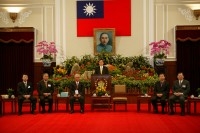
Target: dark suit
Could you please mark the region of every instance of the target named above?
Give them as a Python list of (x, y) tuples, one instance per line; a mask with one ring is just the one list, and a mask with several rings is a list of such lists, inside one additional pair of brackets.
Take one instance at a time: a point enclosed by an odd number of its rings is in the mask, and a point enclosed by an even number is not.
[[(151, 102), (152, 100), (152, 104), (153, 106), (155, 111), (157, 112), (158, 111), (157, 102), (159, 98), (161, 103), (162, 108), (162, 112), (164, 112), (164, 108), (166, 104), (166, 99), (168, 99), (169, 93), (169, 83), (168, 83), (165, 81), (162, 83), (159, 81), (155, 83), (154, 88), (154, 95), (152, 97)], [(158, 97), (157, 94), (164, 94), (160, 97)]]
[[(70, 90), (70, 107), (72, 112), (74, 109), (74, 103), (77, 98), (80, 104), (80, 108), (83, 112), (84, 110), (84, 100), (85, 92), (84, 88), (83, 83), (79, 82), (78, 86), (77, 86), (75, 81), (73, 81), (69, 88)], [(75, 93), (75, 90), (78, 90), (78, 92), (80, 96), (81, 97), (74, 97)]]
[[(105, 66), (103, 66), (102, 75), (107, 74), (109, 74), (108, 68)], [(96, 74), (101, 75), (100, 68), (100, 66), (99, 66), (95, 68), (95, 73), (93, 74)]]
[[(173, 95), (171, 97), (170, 95), (169, 102), (170, 108), (173, 113), (173, 105), (176, 100), (179, 100), (181, 108), (181, 111), (184, 112), (185, 106), (185, 102), (184, 104), (185, 99), (187, 99), (189, 91), (190, 91), (190, 85), (189, 81), (185, 80), (182, 81), (181, 85), (179, 85), (179, 80), (178, 80), (174, 81), (174, 82), (172, 90)], [(183, 95), (177, 96), (174, 95), (175, 92), (179, 92), (183, 93)]]
[[(47, 87), (45, 84), (44, 80), (41, 80), (38, 84), (38, 90), (40, 101), (40, 103), (42, 107), (42, 111), (45, 112), (45, 99), (47, 99), (49, 104), (49, 110), (47, 111), (51, 112), (52, 111), (53, 99), (54, 86), (52, 82), (51, 81), (47, 81)], [(44, 93), (50, 93), (52, 94), (48, 96), (44, 96)]]
[(31, 82), (27, 82), (27, 86), (25, 86), (24, 82), (19, 82), (18, 85), (18, 89), (17, 87), (18, 93), (18, 102), (19, 112), (20, 114), (22, 110), (22, 106), (23, 102), (25, 99), (24, 95), (30, 95), (30, 98), (29, 98), (32, 104), (32, 111), (31, 109), (32, 113), (35, 109), (36, 107), (36, 99), (37, 98), (33, 97), (33, 87)]
[(0, 95), (0, 116), (2, 116), (2, 97)]

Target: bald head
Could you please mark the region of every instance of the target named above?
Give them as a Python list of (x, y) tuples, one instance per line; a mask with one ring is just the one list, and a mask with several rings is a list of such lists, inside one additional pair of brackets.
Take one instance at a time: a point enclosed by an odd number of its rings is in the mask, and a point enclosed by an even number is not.
[(80, 79), (80, 74), (76, 74), (74, 75), (75, 81), (79, 81)]

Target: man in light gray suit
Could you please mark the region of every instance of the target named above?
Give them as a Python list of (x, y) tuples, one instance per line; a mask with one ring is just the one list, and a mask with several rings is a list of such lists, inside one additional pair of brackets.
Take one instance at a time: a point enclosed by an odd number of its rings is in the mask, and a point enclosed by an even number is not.
[(173, 107), (174, 102), (177, 100), (180, 102), (181, 112), (181, 116), (184, 116), (185, 114), (185, 99), (187, 99), (189, 91), (190, 91), (190, 85), (189, 81), (184, 79), (184, 76), (182, 72), (178, 73), (178, 77), (177, 75), (178, 80), (174, 81), (173, 87), (172, 90), (173, 95), (171, 95), (169, 99), (170, 111), (171, 109), (170, 115), (173, 115), (174, 114)]

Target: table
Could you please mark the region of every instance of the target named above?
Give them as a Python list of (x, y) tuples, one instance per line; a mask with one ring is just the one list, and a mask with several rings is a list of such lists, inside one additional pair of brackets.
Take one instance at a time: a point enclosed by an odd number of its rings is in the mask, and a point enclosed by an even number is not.
[(11, 103), (11, 107), (12, 113), (16, 113), (16, 107), (17, 99), (15, 98), (10, 98), (6, 99), (2, 98), (1, 102), (2, 100), (2, 108), (3, 112), (2, 110), (2, 116), (5, 112), (5, 104), (6, 102), (10, 102)]
[(140, 111), (140, 107), (141, 101), (149, 103), (148, 104), (148, 110), (150, 113), (151, 109), (151, 96), (137, 96), (137, 111), (139, 112)]
[(56, 95), (55, 102), (55, 111), (58, 111), (58, 106), (61, 101), (65, 101), (63, 102), (66, 103), (66, 111), (69, 111), (69, 97), (57, 97)]
[(100, 107), (101, 108), (108, 107), (109, 112), (110, 111), (111, 105), (111, 96), (92, 96), (91, 99), (91, 110), (93, 111), (95, 107)]
[(194, 114), (196, 114), (196, 106), (199, 101), (200, 103), (200, 98), (196, 97), (192, 98), (188, 98), (188, 112), (190, 115), (191, 111), (191, 104), (193, 101), (194, 105)]

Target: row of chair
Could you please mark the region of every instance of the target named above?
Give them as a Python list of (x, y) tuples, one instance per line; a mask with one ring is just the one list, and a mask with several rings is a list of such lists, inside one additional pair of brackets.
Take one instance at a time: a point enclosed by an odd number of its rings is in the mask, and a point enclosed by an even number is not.
[[(125, 108), (125, 111), (127, 111), (127, 104), (128, 98), (125, 96), (124, 96), (126, 93), (126, 86), (124, 85), (115, 85), (114, 89), (114, 93), (115, 95), (116, 96), (112, 97), (113, 107), (114, 112), (116, 109), (116, 105), (119, 104), (124, 104)], [(30, 100), (25, 100), (23, 104), (24, 107), (25, 105), (29, 104), (30, 108), (30, 112), (31, 110), (31, 106), (32, 108)], [(167, 98), (166, 100), (167, 104), (165, 109), (167, 113), (169, 110), (169, 106)], [(185, 100), (186, 108), (188, 113), (188, 102), (189, 101)], [(176, 107), (180, 104), (176, 104), (179, 102), (177, 100), (174, 107), (175, 107), (175, 113), (176, 111)], [(40, 101), (39, 104), (38, 109), (40, 113), (41, 110)], [(45, 103), (46, 104), (48, 104), (47, 100)]]

